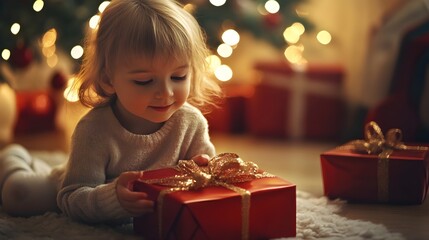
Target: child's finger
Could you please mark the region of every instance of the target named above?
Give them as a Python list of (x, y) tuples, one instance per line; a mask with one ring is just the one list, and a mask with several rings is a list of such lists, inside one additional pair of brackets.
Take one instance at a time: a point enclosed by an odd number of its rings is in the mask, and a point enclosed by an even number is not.
[(132, 190), (132, 186), (133, 182), (137, 180), (142, 176), (143, 172), (141, 171), (128, 171), (130, 172), (125, 172), (121, 174), (118, 178), (117, 183), (118, 185), (123, 186), (129, 189), (130, 190)]
[(203, 154), (195, 156), (191, 159), (198, 165), (201, 166), (206, 166), (208, 163), (210, 159), (210, 157), (206, 154)]
[(135, 192), (125, 187), (121, 186), (117, 186), (117, 192), (119, 196), (120, 194), (121, 200), (126, 201), (137, 201), (141, 199), (147, 199), (148, 197), (147, 193), (143, 192)]
[(152, 212), (154, 207), (154, 205), (153, 201), (145, 200), (138, 200), (140, 201), (132, 202), (125, 202), (123, 206), (128, 212), (135, 216), (137, 216), (148, 212)]

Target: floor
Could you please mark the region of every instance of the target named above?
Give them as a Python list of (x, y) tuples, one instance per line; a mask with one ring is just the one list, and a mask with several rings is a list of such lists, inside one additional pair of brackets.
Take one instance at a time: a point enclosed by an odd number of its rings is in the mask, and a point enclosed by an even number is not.
[[(320, 164), (320, 153), (334, 147), (337, 143), (314, 142), (262, 139), (247, 134), (237, 135), (221, 133), (212, 133), (212, 140), (216, 147), (218, 153), (225, 152), (233, 152), (238, 154), (242, 159), (255, 162), (264, 170), (284, 178), (296, 184), (298, 190), (309, 192), (317, 196), (323, 196), (323, 187)], [(359, 219), (384, 224), (391, 232), (401, 232), (406, 239), (429, 239), (429, 199), (421, 205), (403, 206), (375, 204), (346, 204), (340, 215), (354, 219)], [(17, 136), (16, 141), (31, 149), (38, 150), (52, 150), (69, 151), (69, 140), (75, 124), (85, 111), (76, 105), (70, 104), (65, 108), (63, 108), (59, 118), (63, 130), (51, 133), (23, 136)]]

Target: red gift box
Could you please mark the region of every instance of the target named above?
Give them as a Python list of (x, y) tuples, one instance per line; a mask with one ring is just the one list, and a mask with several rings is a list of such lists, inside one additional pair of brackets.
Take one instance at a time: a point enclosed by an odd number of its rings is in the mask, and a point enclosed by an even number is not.
[(211, 112), (205, 114), (209, 124), (210, 132), (242, 133), (247, 130), (246, 109), (247, 102), (249, 98), (253, 95), (253, 86), (235, 85), (230, 84), (222, 87), (222, 89), (225, 95), (224, 101), (220, 103), (218, 108), (214, 108)]
[(429, 151), (423, 147), (422, 150), (411, 149), (405, 150), (393, 150), (389, 157), (383, 160), (381, 156), (377, 154), (358, 153), (351, 148), (349, 144), (344, 145), (325, 152), (321, 154), (321, 165), (324, 189), (324, 194), (332, 199), (337, 198), (348, 200), (351, 202), (366, 202), (370, 203), (383, 202), (397, 204), (421, 204), (426, 198), (428, 187), (428, 180), (429, 170), (428, 166), (429, 156)]
[[(159, 239), (159, 225), (162, 225), (162, 238), (169, 239), (240, 239), (242, 235), (242, 196), (236, 192), (220, 186), (212, 186), (193, 191), (174, 191), (165, 195), (162, 202), (162, 218), (158, 219), (158, 211), (134, 218), (134, 231), (147, 239)], [(294, 237), (296, 233), (296, 185), (276, 177), (267, 177), (233, 185), (245, 189), (251, 193), (250, 202), (250, 208), (248, 214), (249, 239), (264, 239), (286, 237)], [(146, 192), (151, 200), (156, 201), (161, 191), (170, 188), (164, 186), (140, 182), (136, 182), (133, 190)], [(178, 173), (174, 168), (145, 171), (143, 180), (164, 178), (173, 176)]]
[(331, 140), (338, 139), (342, 130), (344, 115), (344, 101), (341, 94), (342, 92), (343, 70), (340, 66), (334, 65), (319, 65), (309, 64), (306, 69), (300, 70), (293, 69), (290, 64), (283, 62), (276, 63), (258, 63), (255, 68), (262, 73), (262, 78), (260, 84), (256, 85), (254, 96), (250, 100), (248, 112), (249, 112), (249, 128), (252, 133), (259, 136), (299, 139), (304, 138), (326, 140)]
[(53, 94), (49, 91), (16, 91), (17, 111), (17, 119), (15, 125), (14, 130), (16, 134), (21, 134), (38, 133), (43, 132), (52, 131), (56, 129), (56, 116), (58, 109), (58, 105), (54, 98)]

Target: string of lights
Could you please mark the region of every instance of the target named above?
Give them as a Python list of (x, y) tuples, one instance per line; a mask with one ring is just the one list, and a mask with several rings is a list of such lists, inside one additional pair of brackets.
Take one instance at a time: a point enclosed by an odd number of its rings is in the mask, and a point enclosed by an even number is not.
[[(207, 60), (210, 64), (214, 77), (221, 81), (230, 81), (233, 77), (233, 72), (230, 66), (223, 63), (223, 59), (230, 58), (240, 43), (242, 32), (249, 32), (258, 38), (265, 40), (284, 52), (285, 58), (293, 64), (305, 64), (306, 60), (303, 56), (304, 47), (300, 40), (301, 36), (312, 29), (313, 25), (306, 19), (306, 13), (299, 10), (296, 6), (306, 0), (290, 0), (286, 1), (274, 0), (182, 0), (185, 9), (193, 14), (206, 32), (208, 43), (213, 53)], [(50, 67), (55, 68), (59, 60), (57, 52), (63, 51), (78, 63), (84, 54), (82, 46), (84, 32), (96, 28), (98, 24), (100, 14), (110, 2), (98, 0), (72, 0), (68, 1), (46, 0), (8, 0), (0, 2), (1, 15), (0, 34), (1, 39), (0, 48), (2, 60), (13, 64), (14, 51), (23, 50), (26, 55), (32, 48), (39, 49), (42, 57)], [(329, 32), (321, 31), (317, 36), (319, 43), (328, 44), (331, 38)]]

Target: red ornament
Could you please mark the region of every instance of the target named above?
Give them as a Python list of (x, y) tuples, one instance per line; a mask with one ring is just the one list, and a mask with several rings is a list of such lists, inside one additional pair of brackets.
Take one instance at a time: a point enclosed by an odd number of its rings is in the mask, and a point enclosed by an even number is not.
[(13, 67), (20, 68), (24, 68), (26, 67), (32, 62), (33, 58), (33, 54), (31, 49), (25, 45), (23, 44), (19, 44), (16, 48), (12, 49), (11, 54), (9, 61), (12, 66)]
[(268, 14), (264, 16), (264, 21), (266, 26), (272, 29), (278, 27), (279, 25), (282, 21), (282, 17), (279, 13), (275, 13), (273, 14)]
[(51, 79), (51, 83), (50, 81), (51, 87), (55, 90), (60, 90), (65, 88), (67, 80), (65, 76), (60, 72), (55, 72)]

